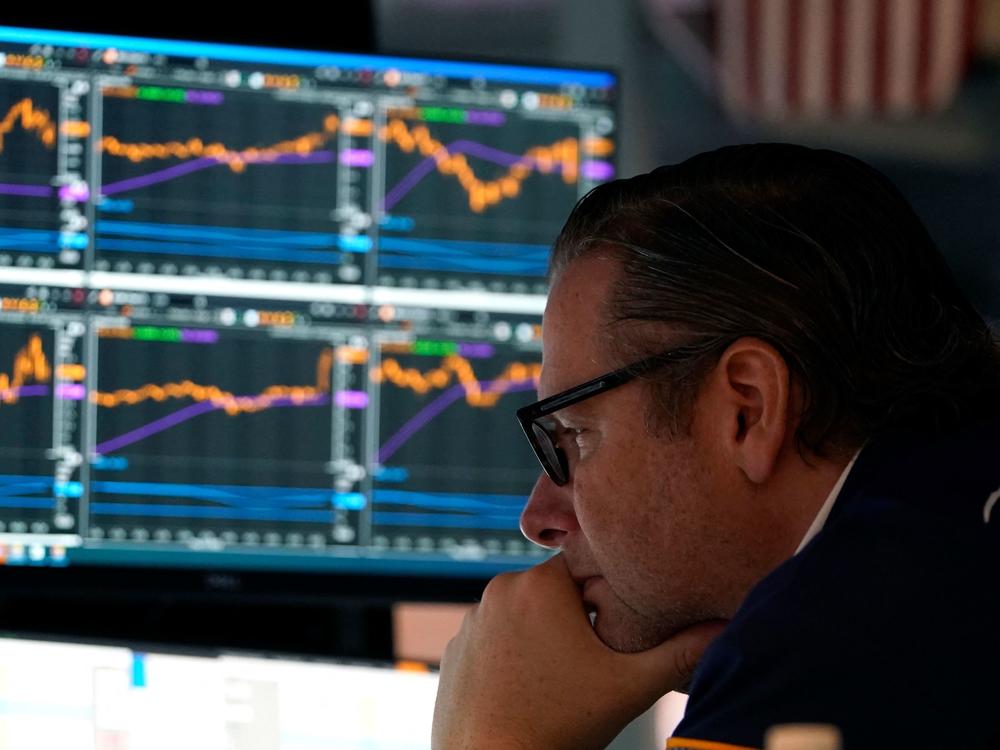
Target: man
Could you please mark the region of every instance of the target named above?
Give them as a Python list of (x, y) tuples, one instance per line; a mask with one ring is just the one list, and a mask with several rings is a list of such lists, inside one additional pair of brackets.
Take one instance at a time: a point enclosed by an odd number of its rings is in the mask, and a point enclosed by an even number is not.
[(959, 291), (923, 226), (885, 177), (850, 156), (787, 145), (768, 144), (727, 148), (595, 189), (578, 204), (553, 248), (539, 403), (518, 412), (544, 470), (521, 517), (526, 536), (561, 553), (530, 571), (495, 578), (444, 655), (433, 740), (437, 748), (600, 748), (664, 692), (691, 684), (688, 710), (670, 747), (760, 747), (767, 727), (786, 722), (831, 722), (843, 731), (845, 747), (1000, 747), (1000, 586), (1000, 372), (1000, 355), (989, 329)]

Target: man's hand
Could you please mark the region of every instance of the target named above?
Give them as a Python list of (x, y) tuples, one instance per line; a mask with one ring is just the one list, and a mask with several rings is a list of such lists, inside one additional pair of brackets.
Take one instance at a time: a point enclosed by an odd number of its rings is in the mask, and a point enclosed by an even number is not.
[(463, 750), (467, 748), (571, 749), (603, 748), (632, 720), (665, 694), (686, 684), (701, 654), (723, 627), (719, 622), (696, 625), (645, 652), (626, 654), (614, 651), (601, 642), (592, 627), (581, 597), (560, 554), (527, 572), (497, 576), (486, 588), (481, 603), (469, 612), (458, 635), (449, 643), (443, 658), (433, 724), (432, 745), (435, 750)]

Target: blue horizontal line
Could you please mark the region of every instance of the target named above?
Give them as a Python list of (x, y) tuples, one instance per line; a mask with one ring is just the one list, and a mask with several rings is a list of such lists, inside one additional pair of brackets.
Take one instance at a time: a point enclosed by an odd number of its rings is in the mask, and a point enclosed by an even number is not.
[(60, 233), (56, 231), (37, 229), (15, 228), (0, 228), (0, 248), (33, 252), (57, 252), (59, 248)]
[(386, 525), (461, 528), (501, 529), (518, 530), (517, 519), (505, 516), (433, 514), (378, 511), (372, 514), (374, 524)]
[(47, 482), (51, 485), (54, 481), (52, 477), (41, 475), (2, 474), (0, 474), (0, 486), (28, 481), (43, 481)]
[(273, 509), (277, 505), (318, 505), (330, 507), (348, 505), (357, 510), (357, 493), (341, 493), (330, 489), (318, 488), (297, 488), (269, 486), (215, 485), (165, 483), (127, 482), (101, 480), (90, 484), (94, 493), (156, 497), (168, 497), (207, 500), (244, 508), (255, 507), (267, 510)]
[(373, 492), (373, 501), (376, 505), (397, 504), (439, 509), (472, 510), (479, 508), (505, 509), (518, 515), (528, 499), (524, 495), (466, 495), (446, 493), (428, 493), (399, 490), (380, 489)]
[(103, 480), (92, 483), (94, 488), (101, 491), (140, 494), (184, 496), (207, 498), (232, 498), (237, 495), (247, 496), (254, 495), (264, 496), (279, 493), (289, 495), (297, 493), (314, 493), (318, 490), (311, 488), (297, 488), (274, 486), (208, 485), (197, 484), (134, 482), (126, 482)]
[(371, 239), (363, 235), (344, 235), (333, 233), (307, 232), (284, 230), (154, 223), (108, 220), (101, 220), (96, 223), (96, 232), (100, 235), (118, 235), (135, 238), (152, 238), (158, 240), (164, 238), (191, 240), (197, 242), (230, 244), (236, 242), (246, 245), (261, 245), (267, 247), (281, 247), (291, 245), (299, 247), (327, 248), (351, 246), (358, 250), (370, 249)]
[(382, 508), (389, 506), (409, 506), (437, 510), (448, 510), (474, 513), (494, 510), (493, 515), (504, 515), (516, 519), (520, 517), (521, 507), (507, 509), (499, 508), (495, 505), (466, 503), (459, 501), (429, 499), (420, 501), (382, 501), (376, 500), (377, 507)]
[(466, 79), (478, 78), (525, 83), (543, 83), (555, 85), (576, 83), (588, 87), (607, 88), (615, 85), (615, 76), (609, 72), (452, 61), (301, 50), (162, 39), (0, 26), (0, 41), (28, 44), (49, 44), (68, 47), (113, 48), (174, 56), (207, 57), (224, 60), (269, 63), (309, 67), (330, 66), (352, 69), (381, 69), (394, 68), (404, 71)]
[(14, 228), (0, 227), (0, 238), (21, 240), (28, 239), (44, 239), (52, 241), (58, 241), (60, 232), (48, 229)]
[(239, 508), (223, 508), (213, 507), (94, 502), (89, 506), (94, 514), (164, 517), (287, 521), (298, 521), (328, 523), (332, 517), (332, 510), (290, 510)]
[(442, 254), (474, 255), (505, 258), (516, 257), (523, 260), (527, 255), (537, 259), (548, 259), (549, 245), (533, 244), (439, 239), (423, 239), (383, 236), (379, 239), (379, 248), (404, 252), (424, 253), (431, 252)]
[(263, 260), (288, 261), (292, 260), (312, 263), (335, 264), (340, 263), (341, 251), (278, 250), (264, 250), (253, 248), (237, 249), (190, 244), (145, 241), (141, 240), (114, 240), (98, 238), (95, 244), (96, 251), (113, 252), (136, 252), (157, 254), (244, 258)]
[(399, 552), (388, 550), (379, 551), (378, 556), (322, 554), (306, 549), (292, 553), (286, 548), (277, 553), (273, 551), (247, 551), (233, 552), (163, 549), (148, 546), (128, 545), (124, 548), (106, 547), (81, 547), (70, 549), (69, 554), (73, 564), (154, 565), (174, 567), (216, 567), (222, 558), (229, 568), (257, 570), (262, 569), (300, 572), (304, 570), (367, 574), (381, 573), (405, 576), (431, 575), (451, 577), (488, 577), (501, 572), (522, 569), (538, 562), (538, 558), (533, 556), (504, 554), (490, 555), (481, 560), (456, 559), (444, 552), (425, 552), (421, 551)]
[(51, 484), (56, 480), (51, 477), (37, 474), (0, 474), (0, 488), (6, 484), (16, 484), (20, 482), (47, 482)]
[(515, 274), (535, 276), (544, 276), (547, 271), (547, 263), (526, 263), (522, 261), (513, 260), (505, 262), (500, 260), (467, 258), (450, 260), (432, 258), (389, 256), (383, 254), (379, 256), (378, 265), (384, 268), (401, 268), (446, 271), (473, 271), (481, 273), (498, 274)]
[(53, 477), (44, 477), (25, 475), (7, 475), (0, 477), (0, 498), (11, 498), (28, 494), (51, 493), (55, 484)]

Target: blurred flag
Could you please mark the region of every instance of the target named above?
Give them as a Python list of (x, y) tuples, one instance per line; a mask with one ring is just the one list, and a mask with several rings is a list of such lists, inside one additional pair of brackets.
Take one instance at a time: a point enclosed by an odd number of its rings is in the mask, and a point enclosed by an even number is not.
[(817, 119), (848, 117), (903, 117), (940, 110), (952, 102), (968, 64), (974, 41), (978, 4), (977, 0), (647, 0), (646, 7), (664, 40), (680, 40), (677, 23), (696, 31), (685, 39), (690, 51), (692, 35), (702, 41), (714, 84), (726, 108), (737, 115), (770, 120)]

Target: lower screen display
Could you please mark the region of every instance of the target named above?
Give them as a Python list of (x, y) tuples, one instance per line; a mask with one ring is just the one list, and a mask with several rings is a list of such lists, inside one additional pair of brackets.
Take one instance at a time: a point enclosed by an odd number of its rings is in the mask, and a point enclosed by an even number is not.
[(518, 520), (538, 467), (513, 417), (515, 409), (533, 400), (541, 361), (538, 317), (481, 312), (331, 305), (249, 306), (247, 301), (108, 293), (97, 308), (84, 313), (40, 309), (31, 314), (0, 316), (0, 404), (6, 428), (0, 436), (0, 534), (35, 535), (28, 539), (4, 538), (3, 554), (12, 562), (74, 561), (187, 564), (195, 553), (214, 553), (219, 564), (333, 566), (404, 568), (415, 560), (453, 570), (487, 572), (531, 563), (541, 555), (519, 533)]

